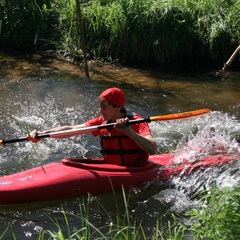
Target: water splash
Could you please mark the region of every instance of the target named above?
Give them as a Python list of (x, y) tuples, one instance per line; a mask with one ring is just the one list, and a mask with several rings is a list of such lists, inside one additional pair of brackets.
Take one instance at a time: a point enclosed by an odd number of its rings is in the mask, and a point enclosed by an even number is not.
[(169, 152), (174, 152), (176, 156), (175, 155), (174, 163), (181, 163), (184, 159), (193, 162), (201, 158), (212, 154), (223, 153), (227, 153), (232, 154), (240, 152), (239, 144), (235, 137), (235, 133), (240, 132), (240, 123), (235, 118), (220, 112), (212, 112), (210, 115), (182, 121), (174, 121), (164, 122), (153, 125), (153, 134), (158, 136), (155, 137), (161, 153), (165, 147)]
[(167, 208), (171, 210), (171, 212), (175, 212), (180, 213), (185, 211), (193, 206), (194, 206), (195, 202), (190, 200), (188, 196), (185, 193), (175, 189), (166, 189), (159, 192), (159, 193), (153, 196), (153, 200), (154, 199), (161, 202), (163, 204), (167, 206)]
[(196, 119), (193, 126), (194, 126), (193, 131), (189, 132), (185, 140), (187, 139), (187, 141), (182, 141), (178, 144), (176, 152), (175, 162), (177, 163), (182, 161), (182, 159), (187, 159), (192, 162), (204, 157), (211, 155), (217, 154), (221, 154), (225, 153), (232, 154), (239, 153), (240, 149), (239, 145), (237, 141), (234, 137), (233, 133), (240, 130), (240, 124), (234, 119), (226, 114), (223, 114), (219, 112), (213, 112), (212, 114), (200, 120)]
[[(165, 145), (176, 136), (174, 144), (176, 146), (170, 146), (172, 151), (175, 155), (173, 162), (175, 164), (179, 164), (186, 160), (190, 162), (196, 162), (205, 157), (218, 154), (228, 154), (232, 155), (240, 153), (240, 145), (236, 137), (236, 133), (240, 134), (240, 124), (236, 118), (225, 113), (219, 112), (216, 111), (207, 116), (182, 121), (178, 121), (158, 124), (155, 124), (154, 129), (154, 134), (158, 134), (157, 141), (160, 146)], [(240, 178), (239, 174), (240, 164), (240, 159), (237, 159), (222, 167), (213, 167), (202, 170), (198, 170), (189, 175), (181, 174), (172, 178), (170, 181), (171, 188), (159, 192), (154, 198), (162, 202), (170, 204), (170, 209), (175, 212), (181, 212), (186, 210), (194, 204), (195, 199), (200, 191), (208, 189), (215, 185), (219, 188), (236, 186), (240, 184)]]
[[(55, 96), (45, 95), (45, 101), (38, 101), (38, 99), (32, 99), (30, 104), (26, 104), (26, 101), (22, 102), (18, 101), (13, 103), (12, 101), (6, 101), (6, 108), (4, 122), (4, 135), (7, 137), (1, 137), (4, 139), (10, 139), (24, 137), (27, 135), (27, 129), (30, 131), (34, 129), (41, 131), (44, 130), (62, 125), (78, 124), (86, 120), (86, 112), (92, 115), (95, 108), (91, 111), (86, 111), (86, 105), (77, 102), (67, 104), (60, 101)], [(80, 136), (67, 139), (46, 139), (42, 140), (36, 144), (30, 142), (16, 143), (4, 146), (4, 148), (0, 156), (0, 161), (5, 173), (19, 171), (53, 161), (58, 161), (62, 158), (68, 156), (74, 157), (85, 156), (88, 152), (87, 148), (89, 136)], [(30, 97), (27, 93), (24, 98), (29, 99)], [(7, 166), (11, 164), (11, 169)], [(69, 99), (67, 100), (71, 102), (73, 100)], [(77, 98), (80, 96), (74, 96)]]

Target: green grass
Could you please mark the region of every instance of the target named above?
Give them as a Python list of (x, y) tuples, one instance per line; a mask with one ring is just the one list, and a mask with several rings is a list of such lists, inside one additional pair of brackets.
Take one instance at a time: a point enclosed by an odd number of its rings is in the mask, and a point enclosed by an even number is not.
[(162, 64), (188, 59), (211, 59), (213, 60), (226, 59), (232, 51), (231, 46), (237, 46), (240, 38), (239, 31), (240, 22), (239, 21), (240, 8), (239, 1), (235, 0), (175, 0), (115, 0), (109, 1), (93, 0), (87, 5), (83, 5), (86, 39), (88, 39), (88, 48), (98, 54), (96, 57), (101, 56), (111, 56), (112, 59), (119, 59), (133, 63), (136, 62), (146, 62)]
[[(195, 240), (201, 239), (216, 240), (220, 239), (224, 240), (233, 239), (237, 239), (240, 235), (240, 187), (233, 188), (225, 188), (220, 190), (214, 187), (207, 191), (202, 191), (199, 196), (198, 204), (195, 208), (188, 211), (183, 215), (176, 217), (173, 213), (171, 221), (169, 219), (167, 226), (163, 226), (161, 216), (156, 217), (156, 224), (152, 236), (148, 236), (142, 225), (142, 220), (133, 218), (130, 213), (129, 208), (129, 200), (123, 188), (121, 200), (117, 199), (115, 193), (113, 193), (113, 199), (116, 209), (115, 213), (109, 213), (99, 201), (97, 203), (108, 220), (99, 226), (92, 224), (90, 218), (91, 215), (90, 208), (92, 202), (90, 194), (87, 198), (83, 198), (79, 206), (79, 213), (76, 215), (65, 211), (63, 207), (61, 211), (62, 217), (61, 224), (58, 220), (49, 217), (49, 220), (55, 225), (55, 230), (43, 229), (39, 235), (37, 240), (69, 240), (76, 239), (87, 240), (91, 239), (106, 240), (110, 239), (121, 240), (125, 239), (132, 240), (144, 240), (148, 239), (155, 240), (182, 240), (191, 238)], [(80, 222), (78, 227), (72, 227), (68, 217), (75, 218)], [(17, 239), (14, 233), (14, 229), (6, 229), (0, 236), (2, 239), (8, 230), (12, 230), (13, 239)], [(121, 214), (119, 208), (122, 203), (119, 206), (119, 201), (123, 201), (124, 208)]]
[[(82, 0), (81, 5), (87, 50), (95, 59), (133, 63), (161, 64), (180, 63), (184, 61), (204, 61), (221, 64), (228, 59), (240, 42), (240, 0), (107, 0)], [(39, 33), (38, 44), (35, 48), (42, 49), (54, 46), (63, 53), (81, 59), (81, 47), (77, 22), (75, 0), (58, 0), (54, 1), (44, 0), (39, 3), (33, 0), (16, 1), (8, 0), (3, 9), (4, 17), (2, 37), (2, 43), (6, 46), (22, 48), (33, 48), (32, 44), (36, 34)]]
[(64, 228), (69, 229), (64, 233), (62, 229), (63, 228), (55, 219), (50, 219), (56, 227), (56, 231), (44, 230), (39, 236), (38, 240), (49, 239), (56, 239), (60, 240), (69, 239), (104, 239), (102, 240), (113, 239), (119, 240), (126, 239), (146, 239), (146, 237), (140, 222), (139, 224), (133, 219), (131, 217), (128, 210), (128, 202), (126, 194), (123, 189), (123, 196), (125, 211), (123, 215), (120, 214), (118, 210), (119, 209), (117, 201), (114, 194), (114, 196), (117, 212), (118, 213), (114, 216), (105, 210), (99, 201), (99, 205), (106, 214), (108, 221), (106, 225), (99, 227), (93, 225), (89, 220), (90, 196), (88, 198), (86, 203), (83, 197), (83, 202), (80, 206), (80, 211), (79, 215), (72, 215), (79, 219), (80, 225), (79, 229), (72, 229), (68, 221), (68, 214), (62, 208), (62, 212), (65, 224)]
[[(71, 228), (68, 222), (66, 212), (62, 211), (65, 222), (68, 229), (68, 234), (64, 236), (60, 226), (56, 221), (55, 224), (58, 230), (57, 232), (45, 231), (42, 234), (39, 239), (44, 239), (43, 236), (49, 236), (49, 239), (94, 239), (129, 239), (136, 240), (134, 239), (171, 240), (182, 240), (186, 239), (186, 234), (196, 240), (201, 239), (215, 240), (222, 239), (237, 239), (240, 234), (240, 188), (238, 187), (234, 189), (226, 188), (221, 190), (213, 188), (209, 191), (204, 191), (202, 192), (198, 203), (199, 207), (191, 210), (186, 213), (184, 217), (176, 217), (172, 213), (172, 221), (168, 221), (167, 227), (162, 227), (162, 222), (160, 216), (156, 220), (156, 225), (154, 233), (150, 238), (146, 234), (141, 224), (141, 220), (132, 218), (128, 209), (128, 201), (123, 189), (123, 196), (125, 208), (124, 214), (122, 216), (117, 210), (117, 214), (115, 217), (106, 212), (109, 219), (108, 225), (97, 228), (88, 220), (89, 210), (89, 201), (83, 206), (86, 206), (81, 212), (80, 216), (78, 216), (82, 227), (81, 229), (74, 229), (74, 233), (71, 233)], [(116, 210), (118, 207), (117, 201), (115, 198)]]
[(193, 223), (189, 230), (191, 231), (195, 239), (206, 239), (210, 240), (225, 239), (237, 239), (240, 235), (240, 188), (238, 187), (234, 189), (229, 188), (225, 188), (221, 190), (214, 188), (209, 192), (206, 191), (202, 193), (203, 195), (200, 200), (198, 209), (194, 209), (188, 212), (188, 216), (190, 217), (190, 222), (194, 222)]

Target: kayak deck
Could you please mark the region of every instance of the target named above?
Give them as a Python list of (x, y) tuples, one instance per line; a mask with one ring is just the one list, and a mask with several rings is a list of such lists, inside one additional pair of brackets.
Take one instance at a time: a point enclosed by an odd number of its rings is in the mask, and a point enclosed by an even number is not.
[[(121, 166), (113, 167), (113, 165), (101, 164), (84, 164), (80, 167), (69, 166), (63, 162), (63, 163), (56, 162), (48, 164), (44, 166), (35, 168), (0, 178), (0, 204), (14, 204), (32, 202), (53, 200), (77, 197), (88, 194), (95, 194), (107, 192), (114, 190), (119, 191), (123, 185), (127, 190), (132, 186), (136, 187), (141, 185), (145, 182), (150, 181), (157, 177), (158, 171), (159, 171), (157, 166), (150, 162), (148, 166), (144, 167), (139, 171)], [(70, 162), (69, 159), (64, 161)], [(147, 171), (150, 174), (146, 174)]]
[(131, 167), (119, 166), (108, 164), (103, 164), (103, 159), (91, 159), (87, 160), (66, 158), (61, 160), (61, 162), (55, 162), (21, 172), (6, 176), (0, 177), (0, 205), (13, 204), (18, 204), (72, 198), (88, 194), (97, 194), (121, 190), (123, 186), (126, 191), (134, 187), (141, 187), (144, 183), (158, 179), (167, 180), (172, 175), (176, 175), (184, 170), (187, 173), (199, 168), (205, 168), (213, 166), (220, 166), (236, 159), (240, 159), (240, 154), (236, 155), (214, 155), (192, 163), (185, 161), (180, 164), (173, 164), (174, 154), (162, 154), (158, 155), (150, 156), (148, 163), (145, 167)]

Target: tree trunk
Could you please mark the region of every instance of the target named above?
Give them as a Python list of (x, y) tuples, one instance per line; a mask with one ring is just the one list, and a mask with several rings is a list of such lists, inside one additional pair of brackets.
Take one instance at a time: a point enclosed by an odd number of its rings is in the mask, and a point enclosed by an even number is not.
[(83, 25), (81, 10), (80, 2), (79, 0), (75, 0), (76, 4), (77, 12), (78, 23), (80, 35), (80, 39), (81, 47), (83, 53), (84, 67), (86, 76), (89, 77), (89, 72), (88, 68), (87, 55), (86, 47), (84, 34)]
[(0, 3), (0, 38), (1, 36), (2, 30), (3, 16), (3, 9), (5, 4), (5, 0), (1, 0)]
[(229, 59), (224, 65), (223, 69), (222, 67), (222, 71), (223, 71), (230, 67), (230, 66), (232, 62), (240, 51), (240, 45), (239, 45)]

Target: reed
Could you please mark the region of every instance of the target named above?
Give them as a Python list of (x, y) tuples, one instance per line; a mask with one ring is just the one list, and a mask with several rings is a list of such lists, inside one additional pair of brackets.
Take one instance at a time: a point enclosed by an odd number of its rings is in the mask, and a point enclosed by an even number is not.
[(49, 0), (35, 1), (37, 0), (23, 0), (19, 1), (9, 0), (5, 2), (2, 10), (4, 18), (3, 19), (3, 26), (1, 40), (1, 47), (3, 46), (6, 48), (25, 50), (33, 50), (36, 48), (39, 39), (45, 36), (52, 21), (51, 12), (49, 9), (51, 8), (51, 1)]
[[(57, 230), (43, 229), (37, 238), (38, 240), (51, 239), (65, 240), (66, 239), (83, 239), (81, 240), (94, 239), (105, 240), (110, 239), (123, 240), (121, 239), (137, 240), (139, 239), (144, 240), (148, 239), (155, 240), (160, 240), (171, 239), (182, 240), (191, 238), (196, 239), (238, 239), (240, 232), (239, 226), (240, 222), (239, 214), (240, 210), (240, 187), (238, 186), (233, 189), (231, 188), (218, 189), (215, 187), (207, 191), (202, 191), (199, 195), (198, 206), (188, 211), (183, 215), (177, 217), (172, 213), (172, 220), (168, 222), (167, 227), (163, 227), (160, 215), (156, 219), (156, 224), (152, 236), (147, 235), (142, 225), (141, 220), (132, 218), (129, 209), (129, 200), (123, 189), (122, 192), (122, 200), (124, 204), (124, 210), (121, 214), (119, 210), (119, 201), (113, 190), (113, 201), (116, 207), (115, 214), (108, 212), (100, 202), (95, 198), (93, 202), (92, 196), (88, 195), (88, 197), (79, 201), (79, 214), (69, 213), (62, 208), (60, 212), (63, 216), (60, 224), (56, 219), (49, 217), (50, 220), (54, 225)], [(94, 202), (98, 205), (107, 220), (102, 226), (97, 226), (91, 223), (91, 207)], [(80, 222), (78, 227), (72, 227), (68, 217), (75, 218)], [(12, 237), (17, 240), (14, 229), (8, 228), (0, 235), (3, 239), (8, 231), (12, 231)]]
[(136, 62), (146, 62), (162, 64), (188, 59), (208, 59), (217, 60), (225, 58), (231, 50), (231, 46), (235, 44), (240, 39), (239, 30), (239, 3), (235, 0), (230, 0), (226, 1), (222, 0), (188, 0), (184, 1), (180, 0), (167, 0), (163, 1), (155, 0), (115, 0), (110, 1), (92, 0), (84, 9), (84, 17), (89, 49), (96, 53), (96, 57), (101, 56), (110, 56), (114, 59), (119, 59), (133, 63)]
[[(54, 219), (50, 219), (54, 224), (57, 230), (55, 231), (45, 230), (41, 232), (38, 238), (39, 240), (48, 239), (57, 239), (61, 240), (68, 239), (104, 239), (102, 240), (113, 239), (119, 240), (126, 239), (136, 239), (134, 240), (147, 239), (142, 228), (141, 223), (137, 224), (131, 217), (129, 213), (128, 208), (127, 197), (123, 188), (123, 198), (125, 209), (125, 211), (123, 215), (120, 214), (118, 210), (118, 203), (115, 195), (114, 197), (114, 201), (116, 205), (117, 215), (115, 216), (110, 213), (106, 211), (100, 202), (98, 202), (99, 206), (101, 207), (103, 212), (105, 212), (108, 219), (108, 224), (102, 227), (98, 227), (91, 223), (89, 218), (90, 212), (89, 213), (91, 199), (90, 194), (87, 199), (82, 198), (83, 201), (80, 205), (80, 213), (77, 215), (71, 214), (69, 215), (63, 208), (61, 212), (63, 215), (65, 226), (64, 226)], [(78, 218), (81, 226), (77, 229), (76, 228), (72, 229), (69, 223), (68, 218), (70, 216)], [(115, 194), (113, 191), (113, 195)], [(65, 231), (62, 229), (66, 229)]]
[[(222, 62), (228, 58), (239, 44), (240, 34), (240, 24), (239, 20), (240, 10), (239, 0), (107, 0), (81, 1), (86, 43), (89, 54), (96, 59), (113, 60), (131, 63), (158, 64), (180, 63), (184, 61), (204, 61), (215, 63)], [(34, 0), (13, 1), (8, 0), (4, 10), (5, 19), (2, 34), (2, 42), (15, 47), (23, 47), (31, 44), (36, 36), (40, 39), (46, 39), (42, 44), (54, 43), (57, 49), (76, 58), (81, 57), (81, 47), (76, 17), (76, 8), (74, 0), (54, 0), (56, 1), (43, 0), (41, 4)]]
[(220, 190), (214, 187), (209, 191), (203, 191), (202, 196), (199, 202), (199, 208), (190, 210), (187, 215), (191, 217), (189, 221), (191, 225), (189, 229), (195, 239), (237, 239), (240, 235), (240, 231), (239, 227), (240, 223), (240, 219), (239, 215), (240, 211), (240, 187), (236, 187), (235, 189), (227, 188)]
[(61, 50), (63, 55), (67, 55), (67, 54), (72, 56), (75, 57), (80, 49), (80, 40), (78, 28), (76, 20), (77, 18), (76, 11), (75, 0), (56, 0), (54, 4), (53, 5), (57, 20), (54, 26), (55, 30), (55, 39), (56, 37), (55, 44), (56, 48)]
[[(156, 227), (154, 232), (152, 236), (147, 236), (147, 235), (142, 226), (142, 220), (135, 219), (130, 215), (129, 208), (129, 200), (126, 195), (124, 189), (122, 189), (122, 199), (124, 203), (124, 212), (120, 214), (119, 207), (119, 199), (117, 199), (115, 194), (113, 190), (113, 201), (116, 207), (116, 215), (111, 213), (107, 211), (101, 203), (95, 199), (104, 214), (108, 219), (106, 225), (102, 226), (96, 226), (90, 222), (90, 204), (93, 203), (92, 198), (90, 195), (86, 198), (88, 199), (82, 198), (82, 202), (80, 204), (80, 211), (78, 215), (66, 212), (63, 207), (61, 213), (63, 216), (64, 222), (64, 226), (62, 221), (61, 225), (58, 221), (51, 218), (50, 217), (50, 221), (53, 222), (56, 228), (56, 231), (48, 230), (43, 230), (39, 235), (38, 240), (51, 239), (65, 240), (66, 239), (83, 239), (81, 240), (93, 239), (106, 240), (111, 239), (120, 240), (124, 239), (133, 240), (148, 240), (146, 239), (157, 240), (174, 239), (183, 240), (186, 228), (182, 226), (176, 225), (172, 225), (169, 221), (167, 229), (163, 229), (161, 218), (156, 219)], [(72, 228), (69, 222), (68, 217), (72, 216), (78, 219), (80, 223), (79, 228)]]
[[(150, 239), (154, 240), (175, 239), (182, 240), (186, 239), (186, 235), (191, 236), (195, 239), (237, 239), (240, 233), (239, 227), (240, 221), (239, 215), (240, 209), (240, 190), (239, 186), (234, 189), (227, 188), (220, 190), (214, 187), (209, 191), (204, 191), (200, 193), (200, 198), (198, 202), (199, 207), (188, 211), (184, 216), (176, 218), (172, 213), (172, 222), (168, 221), (167, 228), (163, 228), (161, 218), (157, 217), (155, 230), (152, 236), (147, 236), (141, 225), (141, 221), (132, 218), (128, 209), (128, 201), (123, 189), (123, 196), (125, 211), (122, 216), (117, 209), (117, 214), (114, 218), (109, 212), (105, 211), (109, 219), (109, 225), (98, 228), (91, 223), (89, 219), (89, 214), (90, 198), (81, 206), (86, 206), (81, 211), (78, 217), (82, 224), (80, 229), (74, 229), (73, 233), (71, 233), (71, 227), (67, 219), (67, 214), (63, 209), (62, 213), (68, 230), (66, 235), (64, 235), (62, 228), (57, 222), (54, 222), (59, 231), (53, 232), (48, 230), (43, 232), (39, 240), (44, 239), (43, 236), (45, 235), (53, 237), (50, 239), (72, 239), (73, 237), (76, 239), (132, 239)], [(117, 198), (115, 198), (115, 204), (118, 210)], [(99, 203), (100, 204), (104, 212), (104, 207)]]

